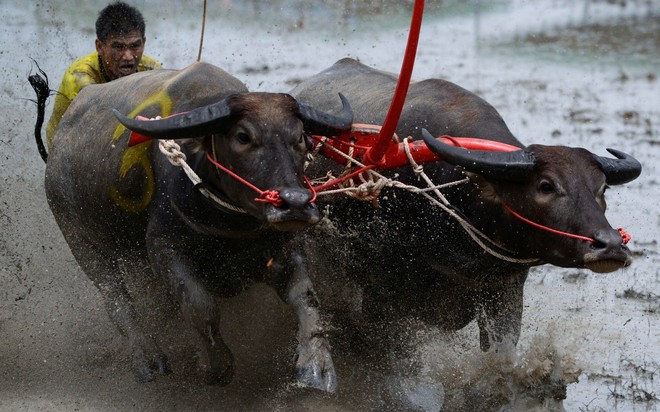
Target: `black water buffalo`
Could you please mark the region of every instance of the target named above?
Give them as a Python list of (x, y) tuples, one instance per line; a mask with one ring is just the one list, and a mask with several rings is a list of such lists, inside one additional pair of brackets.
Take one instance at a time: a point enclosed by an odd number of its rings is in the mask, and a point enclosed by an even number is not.
[[(140, 268), (149, 267), (172, 288), (182, 311), (202, 337), (208, 359), (203, 368), (210, 383), (228, 384), (233, 374), (233, 356), (221, 337), (216, 296), (234, 296), (256, 281), (264, 281), (275, 288), (282, 299), (294, 308), (299, 320), (297, 363), (298, 379), (302, 384), (333, 392), (336, 382), (329, 347), (320, 324), (316, 295), (307, 274), (301, 252), (289, 243), (294, 231), (314, 224), (321, 218), (302, 170), (307, 151), (306, 133), (334, 133), (349, 128), (353, 118), (347, 101), (341, 116), (331, 116), (299, 103), (288, 94), (250, 93), (238, 79), (209, 64), (198, 63), (177, 71), (163, 70), (136, 74), (109, 83), (85, 87), (63, 117), (48, 155), (45, 182), (48, 203), (78, 264), (101, 291), (109, 316), (128, 338), (137, 377), (145, 381), (169, 370), (166, 359), (153, 340), (142, 331), (139, 317), (123, 280), (124, 275), (138, 276)], [(178, 139), (191, 170), (202, 180), (194, 183), (182, 167), (175, 166), (159, 150), (159, 144), (153, 140), (127, 148), (130, 130), (158, 139)], [(249, 182), (255, 189), (229, 175), (222, 166)], [(163, 119), (137, 121), (136, 115)], [(172, 161), (182, 160), (177, 151)]]
[[(481, 349), (487, 350), (492, 343), (507, 338), (517, 342), (520, 333), (523, 304), (523, 286), (530, 266), (545, 264), (609, 272), (631, 264), (631, 253), (622, 241), (622, 236), (606, 221), (604, 193), (608, 185), (624, 184), (640, 175), (641, 165), (628, 155), (612, 150), (617, 159), (599, 157), (582, 148), (533, 145), (525, 147), (512, 134), (496, 110), (484, 100), (452, 83), (437, 78), (411, 83), (396, 133), (401, 137), (423, 138), (423, 128), (434, 136), (446, 135), (472, 137), (496, 141), (523, 148), (512, 152), (470, 151), (440, 143), (427, 134), (426, 139), (435, 153), (445, 161), (424, 164), (424, 170), (436, 184), (469, 178), (470, 182), (443, 191), (455, 211), (495, 243), (491, 247), (501, 258), (484, 251), (449, 214), (417, 195), (400, 189), (382, 191), (379, 206), (345, 197), (329, 201), (331, 228), (315, 226), (320, 233), (314, 240), (314, 253), (328, 251), (313, 271), (331, 277), (343, 273), (362, 289), (357, 295), (363, 317), (382, 326), (403, 318), (412, 318), (453, 330), (460, 329), (476, 318), (479, 324)], [(340, 109), (332, 97), (341, 91), (352, 102), (356, 123), (383, 124), (398, 78), (394, 75), (376, 70), (351, 59), (343, 59), (294, 88), (290, 93), (298, 100), (328, 112)], [(592, 241), (563, 236), (536, 228), (516, 218), (505, 206), (518, 214), (553, 229), (589, 237)], [(407, 166), (384, 172), (405, 183), (419, 185), (420, 180)], [(308, 172), (310, 176), (324, 175), (326, 170), (339, 167), (322, 158), (314, 163)]]

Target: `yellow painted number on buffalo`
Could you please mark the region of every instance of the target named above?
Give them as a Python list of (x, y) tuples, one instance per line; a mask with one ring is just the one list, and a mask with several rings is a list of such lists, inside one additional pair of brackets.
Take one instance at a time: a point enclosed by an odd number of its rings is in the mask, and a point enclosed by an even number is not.
[[(147, 155), (148, 150), (153, 142), (146, 142), (132, 147), (127, 148), (124, 152), (119, 171), (120, 180), (125, 178), (127, 173), (134, 167), (140, 168), (144, 173), (146, 177), (146, 187), (140, 198), (133, 198), (122, 195), (116, 186), (110, 187), (110, 195), (114, 202), (125, 211), (133, 213), (139, 213), (145, 210), (152, 199), (155, 187), (153, 168)], [(162, 117), (170, 116), (172, 108), (172, 102), (170, 97), (166, 91), (160, 91), (151, 96), (135, 108), (132, 112), (128, 114), (128, 118), (133, 118), (146, 108), (150, 106), (158, 106)], [(113, 135), (112, 141), (115, 142), (123, 135), (126, 130), (125, 126), (119, 124)]]

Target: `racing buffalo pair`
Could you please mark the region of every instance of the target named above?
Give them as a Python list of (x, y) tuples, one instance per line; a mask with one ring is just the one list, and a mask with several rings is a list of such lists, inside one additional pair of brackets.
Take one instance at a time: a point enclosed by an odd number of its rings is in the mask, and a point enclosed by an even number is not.
[[(209, 382), (229, 383), (233, 370), (233, 358), (218, 329), (219, 310), (214, 297), (237, 295), (254, 281), (265, 280), (298, 315), (297, 379), (305, 385), (332, 392), (337, 383), (329, 345), (320, 316), (325, 307), (335, 308), (336, 320), (351, 307), (363, 322), (393, 334), (389, 326), (410, 317), (448, 329), (460, 329), (476, 318), (483, 350), (504, 339), (518, 340), (522, 318), (523, 286), (530, 266), (548, 264), (609, 272), (631, 264), (631, 254), (620, 234), (606, 221), (604, 193), (608, 185), (624, 184), (640, 175), (641, 165), (629, 155), (610, 149), (616, 159), (594, 155), (586, 149), (522, 144), (513, 136), (495, 109), (479, 97), (451, 83), (436, 78), (411, 84), (396, 134), (424, 140), (441, 161), (424, 164), (425, 173), (437, 184), (469, 178), (469, 182), (443, 191), (455, 214), (451, 216), (415, 193), (385, 188), (378, 207), (349, 198), (316, 199), (302, 169), (311, 146), (309, 135), (333, 136), (350, 130), (352, 123), (382, 124), (396, 85), (397, 77), (346, 58), (296, 87), (290, 94), (250, 93), (240, 81), (213, 65), (198, 63), (182, 70), (146, 72), (84, 89), (63, 117), (49, 153), (45, 184), (49, 205), (79, 265), (100, 289), (110, 317), (129, 340), (137, 377), (145, 381), (170, 370), (164, 354), (142, 329), (123, 276), (137, 276), (145, 265), (170, 286), (182, 310), (203, 339), (208, 361), (202, 366)], [(440, 134), (479, 138), (506, 143), (522, 149), (509, 153), (468, 151), (441, 143), (434, 138)], [(131, 130), (154, 139), (176, 139), (179, 145), (166, 148), (154, 140), (127, 147)], [(312, 177), (339, 168), (323, 158), (315, 160), (306, 173)], [(382, 173), (414, 185), (418, 177), (407, 166)], [(329, 205), (329, 224), (301, 230), (320, 221), (319, 204)], [(319, 303), (312, 280), (325, 287)], [(340, 295), (358, 299), (344, 304), (333, 300)], [(338, 293), (349, 285), (357, 287), (350, 293)], [(528, 221), (555, 230), (543, 231)], [(555, 232), (581, 235), (572, 238)], [(136, 120), (137, 116), (162, 119)]]

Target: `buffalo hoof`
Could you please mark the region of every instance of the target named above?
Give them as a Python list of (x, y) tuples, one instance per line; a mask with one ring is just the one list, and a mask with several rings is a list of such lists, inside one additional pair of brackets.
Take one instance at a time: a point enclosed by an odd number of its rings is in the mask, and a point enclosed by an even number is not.
[(391, 401), (387, 403), (391, 406), (396, 405), (395, 409), (399, 410), (426, 412), (434, 412), (442, 410), (445, 395), (443, 387), (440, 383), (436, 383), (426, 382), (416, 377), (406, 377), (394, 376), (387, 379), (386, 383), (388, 394)]
[(135, 377), (138, 382), (148, 382), (153, 380), (156, 374), (166, 375), (172, 372), (167, 359), (165, 355), (160, 354), (154, 356), (149, 359), (143, 356), (135, 355), (133, 360)]
[(296, 374), (297, 380), (301, 385), (330, 393), (334, 393), (337, 387), (337, 379), (333, 362), (331, 357), (329, 344), (325, 338), (321, 337), (313, 337), (309, 341), (299, 344), (295, 355), (296, 365)]

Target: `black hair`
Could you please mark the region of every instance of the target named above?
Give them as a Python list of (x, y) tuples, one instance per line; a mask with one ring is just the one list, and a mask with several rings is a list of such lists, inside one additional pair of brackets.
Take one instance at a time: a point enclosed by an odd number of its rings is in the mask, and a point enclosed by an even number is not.
[(117, 1), (107, 6), (99, 12), (99, 15), (96, 21), (96, 34), (98, 39), (104, 42), (111, 36), (121, 34), (126, 34), (131, 32), (138, 31), (144, 36), (145, 32), (145, 23), (142, 14), (135, 8), (121, 1)]

